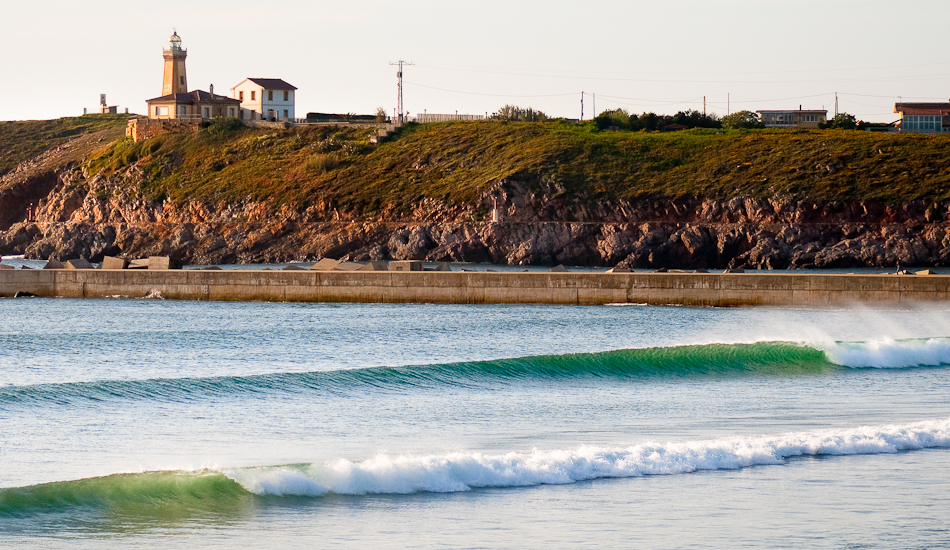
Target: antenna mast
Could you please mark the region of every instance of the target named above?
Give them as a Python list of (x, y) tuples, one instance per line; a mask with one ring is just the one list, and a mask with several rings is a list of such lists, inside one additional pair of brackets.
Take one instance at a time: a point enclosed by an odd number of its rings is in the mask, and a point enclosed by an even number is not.
[(398, 71), (397, 75), (398, 79), (398, 98), (397, 102), (398, 122), (401, 125), (404, 121), (403, 94), (403, 66), (405, 65), (410, 66), (414, 64), (403, 60), (398, 60), (400, 61), (390, 63), (390, 65), (398, 65)]

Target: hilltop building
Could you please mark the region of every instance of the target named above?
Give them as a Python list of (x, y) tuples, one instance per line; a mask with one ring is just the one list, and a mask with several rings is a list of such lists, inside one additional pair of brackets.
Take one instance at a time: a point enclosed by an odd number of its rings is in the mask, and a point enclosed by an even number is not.
[(755, 112), (759, 115), (762, 124), (767, 128), (810, 128), (815, 129), (819, 128), (819, 124), (827, 122), (827, 110), (800, 110), (760, 110)]
[(181, 38), (174, 32), (169, 41), (169, 48), (163, 51), (164, 67), (162, 96), (147, 100), (149, 119), (160, 119), (199, 120), (220, 116), (237, 117), (240, 113), (240, 102), (225, 96), (215, 95), (212, 86), (208, 92), (197, 90), (187, 92), (187, 81), (186, 64), (187, 50), (181, 47)]
[(894, 112), (900, 114), (899, 128), (901, 132), (926, 133), (941, 133), (950, 131), (950, 102), (945, 103), (896, 103)]
[(267, 78), (247, 78), (232, 88), (232, 97), (240, 103), (241, 109), (241, 118), (251, 120), (291, 120), (295, 118), (295, 92), (297, 88), (281, 79)]

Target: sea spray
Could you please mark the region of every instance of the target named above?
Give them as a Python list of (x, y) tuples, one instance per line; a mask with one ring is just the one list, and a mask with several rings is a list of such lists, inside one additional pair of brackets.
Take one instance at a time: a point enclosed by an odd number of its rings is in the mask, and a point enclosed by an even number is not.
[(897, 340), (886, 338), (879, 340), (852, 343), (844, 342), (829, 344), (821, 347), (831, 361), (840, 365), (855, 368), (904, 368), (922, 366), (940, 366), (950, 364), (950, 339), (940, 338)]

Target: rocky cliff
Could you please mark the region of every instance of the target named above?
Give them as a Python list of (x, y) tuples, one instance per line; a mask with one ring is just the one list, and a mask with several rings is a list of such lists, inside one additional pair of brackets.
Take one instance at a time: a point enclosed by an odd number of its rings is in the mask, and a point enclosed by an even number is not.
[[(71, 162), (13, 184), (0, 185), (10, 195), (36, 197), (37, 207), (34, 219), (0, 225), (0, 253), (45, 259), (87, 258), (96, 261), (106, 254), (126, 256), (173, 255), (193, 264), (301, 261), (330, 257), (357, 260), (414, 259), (437, 261), (489, 262), (516, 265), (575, 265), (683, 268), (751, 267), (768, 269), (831, 267), (937, 266), (950, 264), (950, 202), (919, 199), (889, 204), (880, 200), (810, 200), (742, 195), (720, 199), (691, 195), (675, 198), (599, 196), (570, 186), (552, 170), (516, 170), (479, 188), (476, 197), (466, 202), (421, 197), (408, 208), (389, 208), (384, 204), (372, 212), (359, 203), (323, 198), (290, 202), (274, 196), (219, 200), (206, 196), (175, 200), (143, 194), (151, 177), (144, 162), (132, 162), (118, 170), (95, 172), (90, 162)], [(502, 209), (502, 222), (491, 223), (486, 215), (497, 202)]]
[[(333, 257), (357, 260), (418, 259), (436, 261), (489, 262), (516, 265), (579, 265), (684, 268), (751, 267), (773, 269), (802, 267), (913, 266), (950, 265), (950, 212), (947, 205), (914, 202), (895, 207), (876, 202), (828, 203), (742, 198), (623, 202), (587, 208), (565, 199), (554, 185), (537, 194), (520, 181), (503, 180), (480, 199), (486, 209), (496, 200), (504, 205), (501, 223), (473, 220), (474, 208), (452, 208), (424, 202), (402, 220), (361, 219), (319, 203), (301, 210), (260, 200), (236, 203), (154, 202), (131, 197), (125, 178), (89, 177), (77, 166), (59, 171), (53, 188), (37, 208), (35, 220), (16, 223), (0, 235), (2, 254), (24, 254), (29, 258), (87, 258), (98, 261), (104, 255), (146, 256), (173, 255), (195, 264), (275, 262)], [(569, 212), (577, 221), (557, 222)]]

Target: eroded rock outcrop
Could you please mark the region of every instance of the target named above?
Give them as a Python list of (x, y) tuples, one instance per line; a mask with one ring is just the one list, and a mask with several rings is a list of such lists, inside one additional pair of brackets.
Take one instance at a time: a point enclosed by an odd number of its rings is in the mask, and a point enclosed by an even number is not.
[[(207, 204), (147, 201), (133, 193), (140, 175), (135, 166), (119, 177), (90, 177), (77, 167), (68, 167), (42, 183), (51, 189), (37, 205), (34, 221), (19, 221), (0, 233), (0, 253), (62, 260), (81, 257), (174, 255), (194, 264), (300, 261), (331, 257), (359, 260), (405, 259), (526, 264), (686, 268), (750, 267), (772, 269), (804, 267), (915, 266), (950, 265), (950, 213), (946, 204), (910, 203), (895, 207), (873, 202), (819, 204), (779, 199), (732, 198), (728, 200), (696, 199), (602, 202), (587, 196), (574, 196), (550, 178), (532, 186), (514, 178), (502, 181), (485, 193), (477, 204), (445, 206), (432, 199), (424, 200), (409, 214), (385, 210), (371, 217), (356, 211), (342, 211), (318, 199), (305, 207), (256, 202)], [(496, 200), (503, 206), (503, 223), (482, 221)]]

